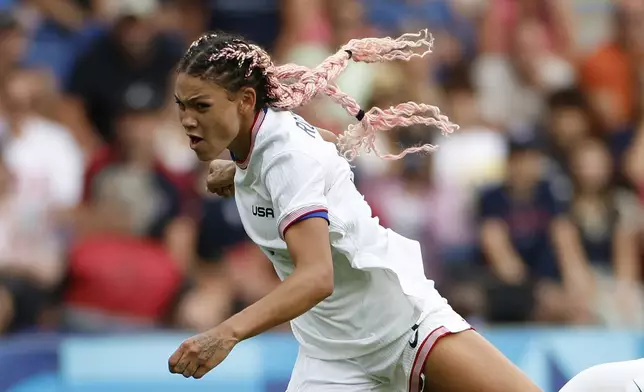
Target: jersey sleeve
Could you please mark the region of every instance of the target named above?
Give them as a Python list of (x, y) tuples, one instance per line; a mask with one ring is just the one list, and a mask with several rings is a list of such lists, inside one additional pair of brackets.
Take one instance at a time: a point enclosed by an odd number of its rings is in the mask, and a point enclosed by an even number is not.
[(281, 152), (270, 161), (265, 170), (264, 182), (270, 195), (277, 219), (279, 234), (282, 239), (291, 225), (301, 220), (313, 217), (320, 217), (328, 221), (328, 210), (325, 192), (325, 171), (323, 165), (306, 153), (297, 151)]

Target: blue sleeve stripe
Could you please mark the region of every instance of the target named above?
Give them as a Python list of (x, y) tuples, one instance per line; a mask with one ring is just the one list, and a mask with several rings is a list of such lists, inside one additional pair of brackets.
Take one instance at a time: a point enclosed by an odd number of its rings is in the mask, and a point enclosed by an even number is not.
[(314, 211), (310, 213), (302, 216), (295, 221), (297, 222), (302, 221), (306, 219), (313, 218), (322, 218), (329, 222), (328, 213), (327, 211)]

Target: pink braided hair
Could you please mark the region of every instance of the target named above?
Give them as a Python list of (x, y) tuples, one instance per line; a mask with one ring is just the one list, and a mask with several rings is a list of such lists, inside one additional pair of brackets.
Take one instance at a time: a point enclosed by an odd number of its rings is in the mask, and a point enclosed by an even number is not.
[(430, 53), (434, 40), (425, 29), (415, 34), (405, 34), (395, 39), (389, 37), (357, 39), (351, 40), (338, 51), (313, 69), (293, 64), (275, 66), (267, 52), (256, 45), (237, 41), (234, 46), (225, 47), (210, 57), (211, 62), (223, 58), (230, 60), (237, 60), (241, 66), (244, 62), (250, 60), (250, 67), (245, 77), (249, 77), (254, 69), (260, 69), (266, 78), (269, 96), (276, 100), (270, 105), (276, 109), (290, 110), (303, 106), (320, 93), (328, 96), (341, 105), (351, 115), (359, 120), (358, 124), (351, 125), (338, 139), (338, 146), (349, 162), (359, 155), (360, 151), (372, 152), (384, 159), (399, 159), (410, 153), (432, 151), (437, 147), (429, 144), (405, 149), (398, 154), (381, 154), (375, 146), (377, 132), (386, 131), (399, 126), (408, 126), (420, 124), (437, 127), (444, 134), (449, 134), (458, 129), (436, 106), (411, 102), (406, 102), (385, 110), (375, 107), (365, 113), (354, 99), (342, 91), (332, 82), (348, 66), (349, 60), (368, 63), (398, 60), (408, 61), (414, 58), (421, 58)]

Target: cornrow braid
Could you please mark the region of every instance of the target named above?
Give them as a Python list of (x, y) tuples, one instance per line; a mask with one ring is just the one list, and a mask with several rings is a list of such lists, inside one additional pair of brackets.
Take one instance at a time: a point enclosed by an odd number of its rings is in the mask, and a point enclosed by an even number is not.
[(409, 153), (431, 151), (436, 147), (429, 144), (408, 148), (397, 154), (381, 154), (375, 147), (376, 133), (397, 127), (421, 124), (434, 126), (446, 135), (458, 129), (437, 107), (413, 102), (403, 103), (387, 109), (373, 108), (365, 112), (354, 99), (339, 89), (333, 82), (348, 65), (350, 60), (369, 63), (398, 60), (408, 61), (415, 58), (421, 58), (430, 53), (434, 40), (425, 29), (415, 34), (405, 34), (397, 38), (369, 38), (352, 40), (313, 69), (293, 64), (275, 66), (270, 57), (262, 48), (239, 37), (223, 33), (209, 33), (202, 36), (191, 45), (179, 64), (177, 71), (210, 80), (234, 93), (245, 86), (255, 88), (257, 95), (256, 110), (268, 105), (279, 110), (291, 110), (306, 104), (319, 94), (327, 95), (358, 120), (357, 124), (351, 125), (338, 139), (338, 146), (348, 160), (352, 160), (362, 152), (372, 152), (384, 159), (399, 159)]
[(203, 35), (192, 43), (178, 64), (177, 72), (210, 80), (231, 92), (235, 92), (245, 87), (250, 87), (255, 89), (257, 96), (256, 111), (275, 102), (275, 98), (269, 95), (266, 73), (273, 65), (269, 55), (257, 45), (248, 42), (241, 37), (226, 33), (212, 32)]

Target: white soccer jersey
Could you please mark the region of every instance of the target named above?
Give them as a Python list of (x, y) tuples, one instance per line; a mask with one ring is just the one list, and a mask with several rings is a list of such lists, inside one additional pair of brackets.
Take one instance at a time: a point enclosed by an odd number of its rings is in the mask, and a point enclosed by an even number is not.
[(436, 291), (432, 281), (427, 280), (424, 276), (419, 244), (380, 226), (363, 197), (355, 188), (349, 164), (338, 154), (335, 145), (325, 142), (313, 127), (291, 112), (267, 109), (260, 112), (253, 127), (251, 151), (245, 162), (239, 162), (235, 176), (235, 194), (237, 206), (246, 232), (272, 262), (277, 273), (282, 280), (292, 273), (294, 266), (283, 238), (290, 225), (313, 214), (328, 219), (334, 267), (334, 293), (309, 311), (291, 322), (293, 331), (303, 350), (309, 356), (322, 359), (352, 358), (371, 353), (403, 335), (434, 304), (445, 302)]

